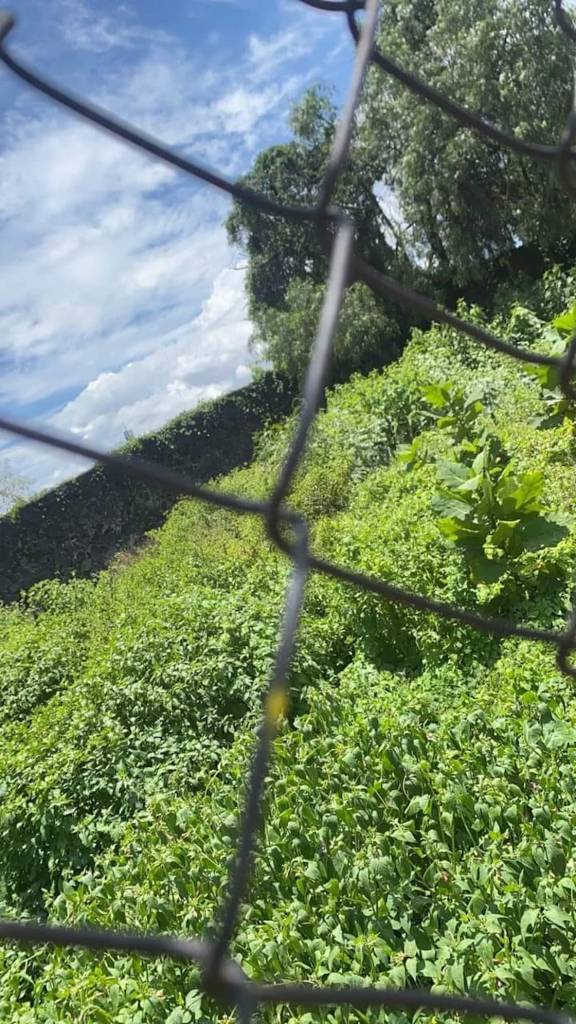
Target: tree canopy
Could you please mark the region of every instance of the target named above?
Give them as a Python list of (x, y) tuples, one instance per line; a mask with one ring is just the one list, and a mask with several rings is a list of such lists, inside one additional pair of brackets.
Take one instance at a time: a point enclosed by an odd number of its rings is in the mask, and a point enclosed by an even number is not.
[[(288, 287), (284, 303), (280, 309), (264, 306), (260, 307), (252, 341), (253, 349), (272, 362), (276, 370), (294, 379), (301, 378), (308, 364), (311, 344), (320, 316), (326, 286), (296, 277)], [(379, 363), (389, 362), (399, 354), (398, 339), (399, 331), (398, 322), (394, 315), (386, 310), (385, 304), (364, 284), (356, 283), (349, 288), (344, 299), (335, 340), (334, 355), (338, 377), (348, 377), (352, 371), (369, 370)]]
[[(535, 244), (546, 253), (576, 227), (573, 207), (550, 170), (527, 158), (510, 153), (468, 129), (432, 105), (421, 101), (397, 80), (375, 68), (370, 73), (363, 104), (362, 135), (372, 173), (391, 187), (401, 210), (407, 236), (415, 252), (432, 272), (464, 282), (481, 278), (492, 259), (522, 244)], [(431, 0), (390, 0), (385, 6), (378, 38), (379, 50), (502, 130), (538, 143), (556, 144), (560, 139), (571, 104), (572, 57), (570, 44), (554, 22), (550, 0)]]
[[(326, 278), (327, 258), (315, 224), (296, 222), (274, 216), (237, 202), (226, 224), (230, 240), (243, 248), (249, 258), (248, 289), (251, 314), (257, 318), (259, 305), (281, 307), (290, 284), (296, 277), (319, 283)], [(312, 206), (316, 203), (335, 127), (336, 111), (326, 92), (313, 87), (293, 110), (290, 122), (295, 138), (288, 143), (272, 146), (258, 155), (251, 170), (243, 179), (243, 183), (256, 191), (283, 202), (295, 205)], [(360, 147), (353, 147), (347, 169), (340, 181), (335, 197), (335, 203), (354, 217), (359, 243), (370, 260), (380, 268), (388, 267), (395, 252), (386, 235), (384, 214), (374, 192), (375, 177)]]
[[(357, 224), (357, 245), (367, 260), (405, 283), (423, 282), (429, 292), (439, 288), (450, 302), (467, 287), (485, 286), (493, 271), (536, 249), (539, 257), (563, 258), (576, 225), (572, 204), (562, 191), (552, 168), (515, 154), (470, 130), (428, 102), (423, 102), (395, 78), (373, 66), (365, 88), (346, 170), (333, 199)], [(572, 78), (570, 44), (553, 20), (549, 0), (480, 0), (472, 5), (465, 0), (389, 0), (384, 7), (378, 41), (381, 52), (494, 125), (527, 140), (549, 144), (559, 142), (571, 104)], [(236, 203), (227, 222), (229, 237), (248, 257), (247, 291), (250, 315), (255, 325), (254, 348), (278, 368), (302, 374), (313, 335), (312, 309), (317, 311), (327, 271), (327, 257), (314, 224), (290, 222)], [(327, 93), (316, 87), (310, 90), (291, 113), (292, 140), (259, 153), (243, 183), (286, 204), (315, 204), (335, 127), (336, 110)], [(378, 299), (372, 299), (363, 319), (369, 330), (341, 328), (336, 351), (338, 370), (346, 374), (354, 364), (365, 369), (369, 361), (387, 362), (392, 338), (404, 334), (409, 315)], [(346, 307), (359, 309), (357, 297)]]
[[(255, 325), (254, 348), (277, 367), (297, 377), (305, 367), (319, 311), (328, 262), (316, 225), (275, 217), (237, 202), (226, 224), (230, 240), (241, 247), (248, 257), (247, 289), (250, 315)], [(274, 146), (259, 154), (243, 183), (256, 190), (286, 203), (311, 206), (316, 203), (335, 127), (336, 111), (327, 93), (313, 87), (293, 110), (291, 120), (294, 140)], [(394, 267), (403, 260), (401, 247), (374, 191), (375, 177), (360, 144), (352, 147), (350, 160), (336, 192), (334, 203), (351, 214), (356, 224), (358, 245), (374, 265), (383, 270)], [(339, 372), (345, 373), (370, 353), (373, 362), (378, 347), (398, 331), (397, 320), (393, 311), (380, 300), (371, 298), (361, 323), (371, 325), (365, 334), (352, 316), (345, 317), (348, 327), (341, 327), (336, 354)], [(348, 300), (346, 310), (359, 309), (357, 297)]]

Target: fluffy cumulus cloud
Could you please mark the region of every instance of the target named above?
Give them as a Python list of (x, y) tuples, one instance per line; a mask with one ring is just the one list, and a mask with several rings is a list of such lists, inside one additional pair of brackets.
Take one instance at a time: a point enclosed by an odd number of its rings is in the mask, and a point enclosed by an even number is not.
[(243, 274), (233, 269), (223, 269), (215, 280), (212, 291), (198, 316), (185, 325), (166, 332), (161, 346), (142, 357), (125, 363), (120, 370), (103, 372), (97, 376), (53, 418), (54, 424), (83, 437), (90, 443), (111, 446), (125, 431), (140, 434), (157, 427), (171, 416), (207, 398), (213, 398), (247, 381), (250, 374), (245, 362), (250, 326), (244, 311)]
[[(102, 448), (114, 447), (129, 432), (137, 435), (154, 429), (172, 416), (248, 381), (249, 324), (246, 319), (242, 270), (234, 267), (238, 256), (229, 250), (222, 224), (229, 205), (225, 198), (27, 93), (14, 88), (3, 119), (3, 154), (0, 164), (0, 218), (4, 241), (0, 256), (0, 402), (14, 417), (39, 419)], [(91, 8), (87, 0), (49, 0), (54, 64), (60, 52), (67, 54), (64, 71), (79, 90), (199, 159), (219, 166), (233, 179), (245, 169), (257, 149), (278, 137), (290, 103), (310, 79), (310, 55), (322, 42), (322, 31), (298, 32), (280, 7), (277, 22), (262, 32), (246, 26), (244, 50), (233, 65), (215, 61), (224, 46), (217, 38), (224, 10), (240, 15), (245, 0), (204, 0), (196, 6), (214, 13), (213, 52), (165, 26), (141, 24), (134, 10), (124, 6)], [(50, 450), (7, 440), (0, 445), (0, 458), (36, 489), (51, 485), (86, 465)], [(24, 39), (26, 50), (36, 58), (35, 39)], [(80, 64), (72, 56), (82, 50)]]

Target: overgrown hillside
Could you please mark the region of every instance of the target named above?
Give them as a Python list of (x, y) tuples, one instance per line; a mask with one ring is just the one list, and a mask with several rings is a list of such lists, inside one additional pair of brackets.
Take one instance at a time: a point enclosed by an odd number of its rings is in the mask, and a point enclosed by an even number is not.
[[(419, 984), (559, 1005), (576, 1001), (576, 884), (573, 854), (576, 835), (576, 702), (571, 681), (558, 672), (550, 649), (516, 639), (499, 640), (317, 577), (309, 589), (292, 677), (292, 709), (281, 729), (267, 795), (267, 820), (250, 900), (233, 951), (252, 977), (331, 983)], [(95, 581), (37, 584), (21, 605), (1, 608), (0, 850), (3, 914), (48, 916), (51, 920), (207, 936), (222, 898), (262, 694), (270, 665), (289, 566), (269, 547), (261, 522), (184, 501), (138, 555), (120, 557)], [(380, 373), (357, 378), (331, 392), (291, 499), (313, 522), (314, 547), (328, 557), (446, 601), (550, 629), (561, 628), (573, 596), (576, 562), (576, 448), (573, 421), (554, 384), (441, 328), (415, 334), (400, 361)], [(0, 950), (0, 1018), (16, 1022), (185, 1022), (230, 1018), (197, 993), (192, 969), (132, 957), (4, 946)], [(494, 327), (520, 345), (563, 346), (574, 313), (551, 329), (545, 322), (574, 303), (574, 280), (552, 273), (529, 300), (540, 315), (516, 305)], [(293, 423), (289, 422), (262, 436), (257, 461), (221, 480), (218, 486), (254, 495), (269, 493)], [(371, 1015), (326, 1009), (307, 1013), (285, 1006), (272, 1014), (277, 1021), (372, 1019)]]

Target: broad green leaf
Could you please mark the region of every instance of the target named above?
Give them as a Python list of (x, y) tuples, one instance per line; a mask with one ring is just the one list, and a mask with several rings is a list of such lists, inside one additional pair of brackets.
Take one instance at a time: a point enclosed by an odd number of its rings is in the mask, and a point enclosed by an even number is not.
[(482, 487), (485, 477), (484, 473), (471, 476), (461, 484), (454, 488), (455, 493), (460, 494), (472, 493), (478, 491)]
[(449, 968), (450, 975), (453, 983), (459, 991), (463, 991), (465, 987), (464, 969), (463, 965), (458, 963), (459, 964), (452, 964)]
[(562, 332), (570, 335), (576, 331), (576, 305), (573, 305), (569, 310), (552, 320), (553, 327)]
[(489, 452), (487, 446), (484, 446), (478, 453), (473, 461), (472, 468), (475, 474), (481, 474), (488, 468)]
[(428, 403), (438, 408), (442, 408), (448, 404), (451, 387), (449, 384), (434, 384), (423, 387), (422, 392), (425, 399)]
[(522, 915), (520, 922), (520, 929), (523, 936), (525, 936), (529, 930), (531, 930), (538, 919), (539, 913), (538, 909), (527, 909)]
[(467, 524), (453, 516), (439, 519), (437, 525), (441, 533), (450, 541), (454, 543), (469, 541), (479, 543), (482, 537), (481, 531), (472, 524)]
[(408, 974), (413, 980), (416, 980), (418, 975), (418, 960), (414, 957), (408, 957), (405, 962), (405, 967)]
[(543, 913), (547, 920), (561, 929), (565, 930), (566, 925), (571, 922), (571, 917), (566, 912), (556, 905), (550, 905), (545, 907)]
[(500, 520), (496, 529), (490, 534), (488, 539), (490, 543), (497, 547), (504, 547), (516, 530), (521, 520), (516, 519), (514, 520)]
[(396, 457), (399, 462), (408, 462), (412, 460), (414, 452), (413, 444), (403, 444), (398, 446), (396, 453)]
[[(526, 372), (535, 377), (539, 382), (542, 388), (550, 392), (554, 392), (559, 387), (560, 379), (560, 372), (556, 366), (541, 365), (526, 366)], [(559, 358), (564, 354), (566, 347), (564, 340), (560, 340), (550, 349), (549, 354)]]
[(506, 570), (505, 564), (487, 558), (486, 556), (473, 554), (467, 557), (473, 579), (477, 582), (489, 584), (497, 582)]
[(468, 467), (461, 463), (442, 459), (436, 463), (437, 474), (440, 482), (450, 489), (458, 487), (468, 479), (470, 475), (470, 471)]
[(484, 390), (480, 387), (473, 387), (466, 395), (464, 406), (465, 409), (475, 405), (479, 405), (483, 408), (484, 394)]
[(547, 547), (554, 546), (569, 534), (568, 526), (551, 518), (533, 514), (527, 517), (521, 523), (519, 532), (521, 536), (524, 548), (529, 551), (535, 551)]
[(539, 512), (541, 507), (540, 499), (544, 488), (544, 481), (542, 472), (538, 470), (525, 472), (520, 479), (512, 476), (507, 476), (503, 479), (501, 478), (496, 488), (496, 497), (504, 515), (507, 518), (519, 512)]
[(421, 794), (413, 797), (410, 801), (405, 812), (407, 817), (412, 817), (419, 813), (424, 813), (427, 811), (430, 804), (430, 796), (427, 794)]
[[(563, 849), (555, 838), (552, 836), (546, 840), (546, 851), (551, 868), (555, 875), (560, 878), (565, 874), (567, 861)], [(573, 734), (571, 742), (575, 739)]]
[(460, 520), (464, 520), (471, 515), (471, 510), (470, 505), (463, 500), (460, 500), (450, 494), (435, 495), (431, 502), (431, 506), (437, 514), (443, 517), (453, 517)]

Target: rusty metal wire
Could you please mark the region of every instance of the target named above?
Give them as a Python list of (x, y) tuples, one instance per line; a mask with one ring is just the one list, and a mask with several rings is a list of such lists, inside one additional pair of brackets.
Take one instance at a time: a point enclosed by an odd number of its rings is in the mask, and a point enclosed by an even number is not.
[[(420, 989), (395, 990), (373, 987), (320, 987), (309, 984), (265, 984), (252, 982), (228, 953), (248, 889), (255, 843), (260, 825), (263, 792), (278, 720), (287, 706), (287, 676), (297, 640), (298, 624), (310, 572), (319, 572), (387, 599), (500, 637), (515, 636), (554, 645), (560, 670), (576, 678), (576, 669), (568, 660), (576, 645), (576, 608), (561, 633), (483, 615), (404, 590), (392, 584), (318, 558), (309, 550), (307, 522), (284, 504), (293, 478), (307, 447), (309, 433), (322, 400), (340, 312), (348, 285), (361, 280), (377, 293), (471, 337), (480, 344), (524, 362), (558, 367), (562, 392), (573, 401), (576, 397), (573, 380), (576, 357), (576, 334), (561, 359), (520, 349), (475, 324), (464, 320), (370, 266), (354, 247), (354, 226), (343, 213), (329, 204), (345, 166), (365, 77), (371, 63), (412, 91), (421, 101), (434, 104), (465, 127), (493, 143), (556, 168), (562, 188), (571, 196), (576, 195), (573, 164), (576, 157), (576, 108), (572, 111), (557, 146), (544, 145), (508, 134), (446, 96), (378, 51), (375, 44), (380, 0), (298, 0), (311, 8), (343, 15), (356, 46), (356, 58), (347, 100), (334, 138), (325, 175), (314, 207), (292, 206), (277, 202), (183, 156), (163, 143), (58, 86), (24, 64), (6, 49), (5, 41), (15, 22), (9, 14), (0, 13), (0, 60), (14, 74), (47, 97), (122, 140), (272, 216), (314, 223), (331, 254), (328, 287), (304, 385), (303, 399), (293, 440), (269, 500), (257, 501), (199, 486), (179, 473), (139, 460), (105, 452), (47, 430), (0, 416), (0, 429), (108, 465), (141, 481), (233, 511), (262, 516), (272, 542), (289, 557), (293, 564), (275, 661), (264, 703), (263, 717), (249, 778), (239, 843), (215, 942), (211, 943), (169, 936), (111, 932), (7, 920), (0, 921), (0, 939), (78, 947), (96, 951), (126, 951), (154, 957), (170, 957), (199, 965), (206, 993), (235, 1008), (241, 1024), (248, 1024), (258, 1004), (287, 1003), (311, 1007), (345, 1005), (362, 1009), (442, 1011), (559, 1024), (567, 1019), (555, 1010), (466, 996), (451, 996)], [(550, 0), (559, 30), (576, 43), (576, 30), (561, 0)]]

